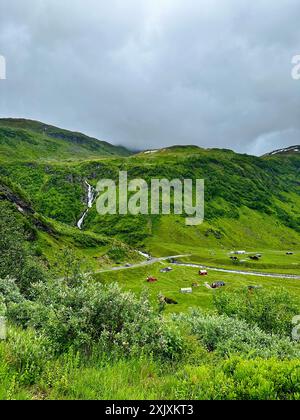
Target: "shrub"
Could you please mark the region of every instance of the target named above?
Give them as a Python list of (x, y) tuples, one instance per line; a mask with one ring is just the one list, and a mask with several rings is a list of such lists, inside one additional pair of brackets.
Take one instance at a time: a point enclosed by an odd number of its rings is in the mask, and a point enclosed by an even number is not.
[(300, 396), (300, 363), (297, 359), (292, 361), (264, 360), (258, 359), (251, 361), (238, 358), (233, 358), (213, 366), (186, 367), (182, 373), (177, 376), (178, 379), (176, 391), (176, 398), (182, 399), (201, 400), (299, 400)]
[(2, 317), (6, 315), (6, 307), (4, 299), (4, 298), (0, 293), (0, 317)]
[[(31, 284), (45, 280), (45, 273), (44, 271), (37, 261), (31, 258), (25, 244), (26, 237), (23, 224), (19, 217), (8, 204), (0, 202), (0, 212), (1, 216), (0, 221), (0, 278), (4, 279), (8, 276), (13, 279), (20, 290), (23, 294), (29, 297), (30, 295)], [(1, 292), (1, 284), (0, 286), (0, 294)]]
[(46, 281), (46, 275), (45, 271), (38, 262), (28, 257), (22, 272), (20, 280), (18, 281), (18, 285), (23, 296), (30, 299), (34, 299), (34, 289), (32, 286), (35, 284)]
[(7, 363), (10, 367), (15, 369), (19, 384), (20, 383), (29, 385), (35, 383), (42, 371), (47, 361), (51, 360), (53, 356), (49, 342), (44, 336), (35, 334), (37, 333), (30, 329), (26, 331), (14, 328), (9, 328), (7, 342), (2, 352), (2, 360)]
[(66, 352), (71, 346), (89, 353), (95, 343), (101, 344), (104, 350), (117, 348), (127, 355), (144, 349), (157, 355), (168, 358), (175, 358), (184, 351), (183, 340), (176, 327), (160, 318), (157, 313), (151, 306), (147, 296), (143, 295), (138, 299), (131, 293), (123, 293), (117, 285), (104, 286), (86, 279), (78, 284), (74, 282), (69, 283), (65, 281), (53, 281), (46, 284), (41, 283), (35, 287), (37, 298), (35, 302), (25, 301), (11, 307), (10, 312), (10, 318), (24, 327), (30, 325), (41, 331), (49, 338), (57, 352)]
[(1, 216), (0, 221), (0, 277), (4, 278), (7, 276), (11, 276), (19, 279), (23, 270), (26, 258), (26, 253), (24, 247), (25, 236), (24, 233), (23, 226), (20, 220), (14, 213), (11, 207), (4, 202), (0, 202), (0, 212)]
[(295, 315), (299, 314), (299, 309), (291, 295), (287, 290), (280, 288), (273, 290), (258, 289), (250, 292), (244, 288), (235, 292), (219, 291), (214, 294), (214, 304), (219, 314), (224, 314), (230, 317), (236, 317), (239, 319), (245, 320), (249, 323), (258, 325), (263, 330), (270, 333), (282, 334), (287, 336), (291, 336), (292, 326), (292, 320)]
[(18, 287), (15, 280), (9, 277), (5, 277), (7, 278), (0, 279), (0, 296), (2, 296), (3, 303), (7, 306), (11, 303), (19, 303), (23, 300), (23, 296), (22, 296)]
[(247, 359), (260, 357), (265, 359), (275, 357), (282, 359), (300, 357), (299, 346), (295, 344), (287, 338), (281, 338), (276, 335), (271, 335), (263, 331), (257, 326), (250, 325), (244, 321), (231, 318), (224, 315), (220, 316), (214, 315), (205, 315), (198, 311), (194, 311), (188, 315), (182, 315), (176, 316), (177, 320), (183, 321), (191, 330), (191, 331), (205, 347), (210, 352), (215, 351), (220, 357), (229, 357), (233, 354), (241, 354)]

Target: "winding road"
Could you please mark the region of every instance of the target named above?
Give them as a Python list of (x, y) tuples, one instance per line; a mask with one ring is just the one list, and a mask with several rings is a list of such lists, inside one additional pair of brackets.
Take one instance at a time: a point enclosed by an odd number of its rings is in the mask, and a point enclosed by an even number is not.
[[(250, 276), (275, 278), (282, 279), (287, 279), (300, 280), (300, 275), (285, 274), (269, 273), (250, 271), (236, 270), (213, 267), (198, 264), (186, 263), (180, 262), (178, 261), (171, 264), (174, 266), (190, 267), (202, 269), (206, 269), (219, 272), (237, 274)], [(102, 270), (97, 271), (96, 273), (101, 273), (118, 271), (132, 269), (152, 265), (156, 263), (167, 261), (171, 259), (178, 260), (176, 259), (187, 257), (191, 255), (174, 255), (176, 256), (171, 256), (159, 258), (152, 258), (151, 260), (147, 260), (140, 263), (135, 264), (128, 266), (113, 267), (113, 268)]]

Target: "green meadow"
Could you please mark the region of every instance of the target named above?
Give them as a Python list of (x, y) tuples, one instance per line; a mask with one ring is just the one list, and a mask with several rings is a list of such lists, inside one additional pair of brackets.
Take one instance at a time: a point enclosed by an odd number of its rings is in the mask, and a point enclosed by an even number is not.
[[(130, 268), (114, 272), (101, 273), (95, 275), (96, 280), (104, 284), (116, 282), (125, 290), (132, 291), (139, 295), (144, 289), (149, 293), (151, 301), (155, 304), (158, 298), (159, 294), (161, 294), (176, 301), (178, 305), (167, 305), (167, 313), (180, 312), (186, 312), (191, 308), (200, 308), (204, 310), (213, 311), (213, 296), (216, 291), (205, 288), (205, 283), (211, 284), (220, 281), (225, 282), (225, 287), (229, 292), (237, 289), (246, 288), (249, 286), (259, 286), (268, 289), (277, 289), (283, 287), (288, 289), (293, 295), (300, 306), (300, 280), (284, 279), (227, 273), (217, 272), (208, 269), (208, 276), (199, 276), (199, 269), (191, 267), (183, 267), (171, 265), (172, 271), (168, 273), (160, 273), (161, 268), (170, 266), (170, 264), (160, 263), (149, 266), (134, 268)], [(180, 289), (192, 287), (193, 283), (198, 283), (198, 287), (193, 287), (193, 294), (182, 294)], [(159, 280), (155, 283), (151, 284), (147, 283), (147, 277), (154, 277)]]

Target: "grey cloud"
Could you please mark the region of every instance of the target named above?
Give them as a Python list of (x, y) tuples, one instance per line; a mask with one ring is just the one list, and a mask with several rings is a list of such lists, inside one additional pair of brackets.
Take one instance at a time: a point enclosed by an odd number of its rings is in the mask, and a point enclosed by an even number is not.
[(2, 0), (0, 6), (0, 53), (7, 58), (7, 81), (0, 81), (0, 115), (32, 118), (80, 131), (119, 144), (123, 144), (136, 149), (161, 147), (176, 144), (195, 144), (206, 147), (227, 147), (241, 152), (261, 154), (271, 149), (299, 143), (300, 121), (300, 83), (291, 79), (291, 57), (300, 53), (300, 8), (297, 0), (283, 0), (275, 4), (270, 0), (258, 2), (234, 0), (113, 0), (109, 2), (102, 0)]

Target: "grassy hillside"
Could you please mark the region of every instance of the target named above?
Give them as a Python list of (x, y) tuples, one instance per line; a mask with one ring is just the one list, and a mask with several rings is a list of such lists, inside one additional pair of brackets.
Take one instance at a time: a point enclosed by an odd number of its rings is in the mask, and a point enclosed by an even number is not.
[(16, 119), (0, 119), (0, 157), (1, 161), (10, 160), (20, 160), (24, 161), (33, 160), (47, 160), (51, 161), (70, 160), (105, 157), (114, 155), (127, 156), (130, 154), (125, 148), (117, 147), (105, 142), (86, 136), (82, 134), (65, 130), (35, 121)]
[(32, 201), (37, 212), (56, 221), (75, 227), (79, 218), (86, 208), (86, 181), (95, 186), (99, 179), (110, 178), (118, 180), (119, 170), (127, 170), (130, 178), (142, 177), (150, 182), (151, 178), (193, 178), (205, 178), (205, 223), (197, 227), (186, 227), (184, 216), (99, 216), (94, 206), (85, 220), (84, 229), (98, 234), (116, 238), (135, 247), (142, 247), (155, 255), (166, 255), (190, 252), (196, 254), (207, 248), (246, 248), (250, 250), (265, 249), (284, 250), (299, 249), (300, 229), (300, 155), (267, 157), (261, 158), (238, 154), (227, 150), (207, 150), (191, 147), (175, 147), (151, 153), (146, 152), (130, 157), (115, 157), (104, 159), (83, 160), (79, 162), (15, 162), (7, 158), (1, 163), (0, 174), (15, 181), (28, 195)]
[(84, 232), (72, 227), (49, 218), (45, 217), (36, 211), (33, 204), (25, 193), (11, 181), (0, 177), (0, 196), (1, 212), (5, 209), (10, 209), (14, 213), (16, 220), (20, 221), (23, 227), (28, 247), (34, 255), (36, 255), (43, 265), (52, 272), (60, 272), (65, 252), (69, 250), (72, 252), (74, 259), (78, 260), (85, 271), (92, 271), (121, 262), (138, 262), (141, 258), (137, 253), (128, 246), (117, 239), (91, 232)]

